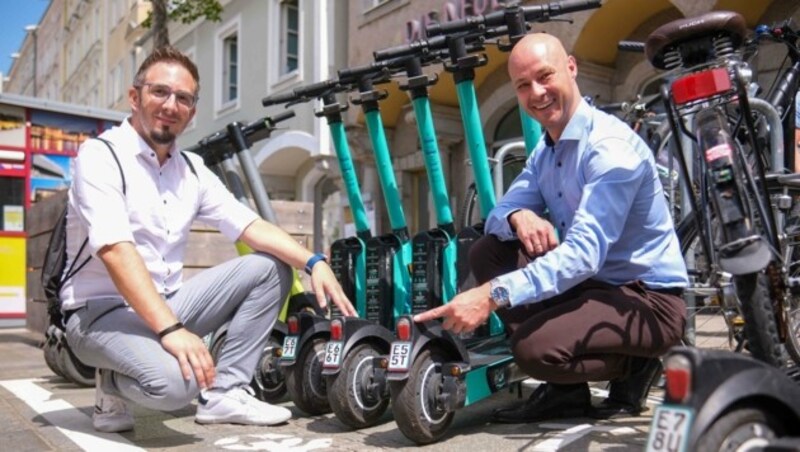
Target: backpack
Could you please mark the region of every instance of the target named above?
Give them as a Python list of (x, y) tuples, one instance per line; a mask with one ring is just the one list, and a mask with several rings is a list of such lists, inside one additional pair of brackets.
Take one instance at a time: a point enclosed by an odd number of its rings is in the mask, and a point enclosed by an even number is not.
[[(44, 290), (50, 324), (54, 325), (64, 332), (65, 328), (63, 314), (61, 307), (60, 291), (64, 283), (80, 271), (92, 258), (91, 254), (78, 264), (79, 258), (83, 252), (88, 242), (88, 236), (83, 242), (79, 248), (75, 258), (67, 270), (65, 271), (67, 260), (67, 222), (68, 200), (54, 226), (45, 254), (41, 275), (41, 283)], [(108, 148), (118, 166), (120, 174), (123, 195), (126, 195), (126, 183), (124, 173), (119, 160), (110, 142), (98, 137)], [(191, 171), (197, 176), (196, 170), (187, 156), (181, 152)]]

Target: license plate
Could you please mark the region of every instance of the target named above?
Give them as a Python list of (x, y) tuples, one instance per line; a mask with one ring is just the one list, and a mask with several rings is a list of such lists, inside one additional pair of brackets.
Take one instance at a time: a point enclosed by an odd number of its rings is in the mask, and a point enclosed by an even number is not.
[(691, 428), (693, 413), (693, 409), (667, 405), (657, 406), (651, 422), (646, 451), (649, 452), (672, 451), (679, 452), (683, 452), (687, 450), (687, 443)]
[(388, 370), (391, 371), (407, 371), (409, 367), (410, 356), (412, 347), (410, 342), (393, 342), (391, 346)]
[(286, 336), (283, 343), (281, 359), (294, 360), (296, 357), (297, 348), (298, 336)]
[(328, 368), (337, 368), (340, 366), (342, 358), (343, 344), (341, 341), (329, 341), (326, 345), (324, 362), (323, 363), (323, 367)]

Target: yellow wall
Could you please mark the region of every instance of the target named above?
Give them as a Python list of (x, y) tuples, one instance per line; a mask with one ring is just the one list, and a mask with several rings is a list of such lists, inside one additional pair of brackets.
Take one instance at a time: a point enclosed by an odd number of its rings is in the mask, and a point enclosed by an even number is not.
[(26, 239), (23, 237), (0, 237), (0, 315), (12, 313), (25, 313), (26, 255)]

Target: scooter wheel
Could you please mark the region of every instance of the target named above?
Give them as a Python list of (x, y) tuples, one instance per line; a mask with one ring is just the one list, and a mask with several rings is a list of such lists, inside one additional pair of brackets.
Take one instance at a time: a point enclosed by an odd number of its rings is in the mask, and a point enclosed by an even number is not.
[(42, 346), (45, 362), (48, 367), (55, 375), (63, 378), (65, 376), (58, 363), (58, 346), (62, 332), (56, 327), (51, 325), (45, 334), (45, 340)]
[(254, 390), (256, 397), (260, 400), (271, 403), (275, 403), (281, 401), (285, 396), (287, 391), (282, 367), (278, 366), (277, 358), (274, 354), (274, 349), (282, 347), (275, 336), (270, 336), (269, 340), (264, 349), (259, 359), (257, 367), (250, 385)]
[(393, 407), (393, 411), (398, 427), (405, 436), (420, 445), (434, 442), (440, 439), (446, 432), (454, 417), (454, 412), (444, 410), (439, 401), (442, 394), (442, 369), (443, 355), (438, 349), (430, 348), (424, 350), (417, 356), (411, 369), (407, 381), (390, 381), (389, 385)]
[(365, 428), (376, 424), (385, 412), (389, 404), (388, 394), (376, 394), (374, 381), (373, 358), (383, 354), (371, 343), (362, 343), (352, 348), (344, 358), (338, 374), (326, 377), (330, 405), (339, 420), (350, 427), (357, 428)]
[(299, 409), (310, 415), (325, 414), (331, 412), (325, 381), (322, 375), (322, 365), (324, 357), (325, 340), (321, 337), (313, 337), (303, 345), (294, 364), (284, 368), (287, 392), (294, 403)]
[(765, 446), (768, 441), (784, 434), (783, 424), (772, 414), (760, 408), (741, 408), (729, 412), (717, 418), (707, 430), (700, 436), (697, 446), (697, 450), (749, 450), (753, 448), (759, 449)]
[(95, 368), (87, 365), (80, 361), (70, 349), (65, 337), (62, 337), (58, 351), (58, 361), (59, 367), (64, 373), (64, 377), (80, 386), (89, 387), (95, 386)]

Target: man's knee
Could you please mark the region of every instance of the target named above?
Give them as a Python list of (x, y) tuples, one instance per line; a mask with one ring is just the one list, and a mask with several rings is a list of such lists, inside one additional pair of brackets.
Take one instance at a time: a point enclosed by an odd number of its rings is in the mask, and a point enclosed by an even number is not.
[(287, 293), (291, 286), (292, 270), (290, 266), (272, 255), (257, 252), (242, 257), (245, 261), (245, 267), (259, 277), (261, 284), (278, 284), (283, 292)]
[(479, 284), (485, 283), (495, 277), (505, 273), (515, 268), (516, 254), (511, 255), (508, 251), (508, 245), (501, 241), (496, 236), (490, 235), (486, 235), (479, 238), (469, 249), (469, 260), (470, 268), (475, 276)]
[(173, 371), (165, 370), (155, 377), (148, 381), (142, 382), (141, 386), (146, 395), (147, 403), (149, 408), (160, 411), (173, 411), (181, 409), (189, 405), (196, 398), (199, 393), (199, 389), (193, 375), (189, 380), (184, 379), (179, 369)]

